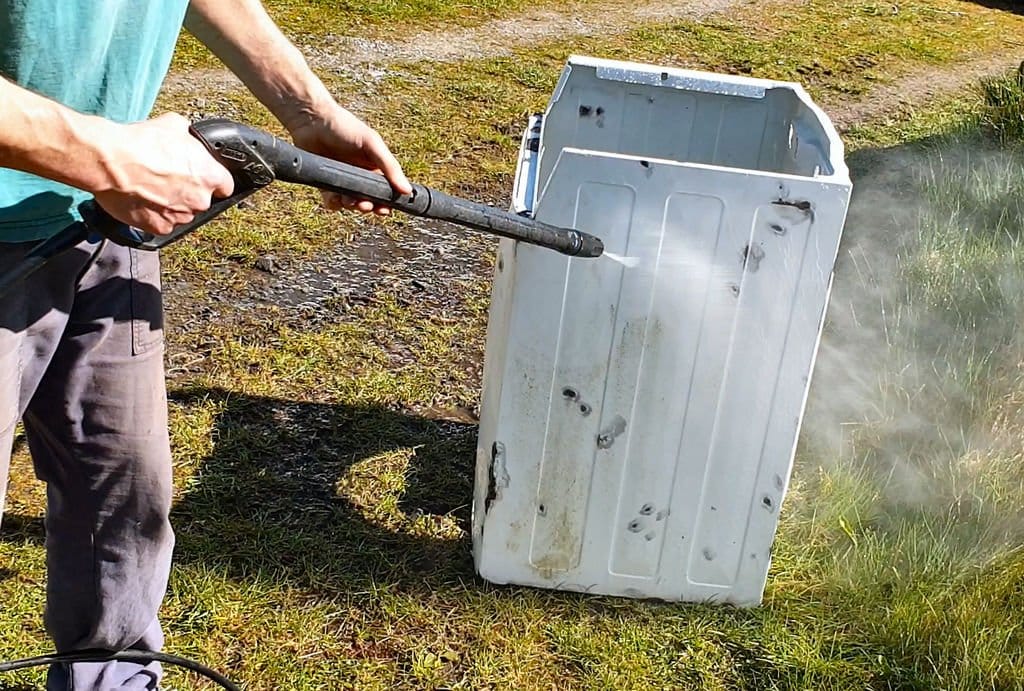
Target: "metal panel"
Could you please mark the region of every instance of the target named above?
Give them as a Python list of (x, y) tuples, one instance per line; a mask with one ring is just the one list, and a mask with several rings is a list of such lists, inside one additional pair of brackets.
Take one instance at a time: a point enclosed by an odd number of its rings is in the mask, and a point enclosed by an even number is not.
[[(560, 146), (553, 133), (594, 143), (598, 138), (565, 121), (551, 123), (542, 125), (542, 162), (528, 161), (544, 184), (531, 211), (539, 220), (598, 233), (610, 252), (629, 257), (629, 266), (610, 260), (569, 259), (548, 251), (503, 240), (499, 253), (488, 338), (474, 514), (474, 552), (479, 572), (489, 580), (628, 596), (754, 604), (761, 600), (781, 504), (784, 499), (850, 189), (841, 160), (819, 161), (815, 170), (839, 170), (839, 176), (794, 176)], [(694, 119), (690, 136), (711, 123), (718, 139), (742, 128), (736, 139), (761, 159), (776, 153), (780, 169), (793, 167), (792, 124), (766, 121), (785, 109), (747, 100), (738, 108), (720, 107), (721, 118)], [(637, 84), (628, 82), (617, 97), (604, 93), (607, 140), (628, 147), (652, 147), (656, 108), (635, 99)], [(576, 92), (572, 73), (561, 80), (556, 99)], [(842, 152), (838, 139), (800, 151)], [(693, 111), (719, 106), (691, 94)], [(803, 122), (800, 129), (811, 139), (817, 130)], [(587, 85), (579, 98), (595, 100)], [(639, 119), (638, 132), (625, 132)]]

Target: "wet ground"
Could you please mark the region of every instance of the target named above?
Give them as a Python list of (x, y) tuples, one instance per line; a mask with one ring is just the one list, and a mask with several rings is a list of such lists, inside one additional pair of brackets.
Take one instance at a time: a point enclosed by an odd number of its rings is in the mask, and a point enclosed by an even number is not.
[[(211, 281), (199, 286), (179, 276), (164, 276), (168, 341), (168, 372), (172, 379), (201, 371), (205, 348), (214, 346), (203, 338), (213, 324), (240, 334), (257, 335), (284, 326), (298, 330), (311, 330), (330, 323), (357, 318), (355, 308), (387, 296), (432, 321), (478, 320), (480, 316), (466, 305), (467, 286), (489, 281), (498, 238), (435, 220), (407, 217), (392, 226), (365, 224), (350, 241), (331, 246), (328, 251), (305, 259), (267, 254), (251, 265), (227, 262), (212, 270), (217, 274)], [(479, 369), (482, 345), (468, 344), (467, 363)], [(211, 290), (210, 282), (219, 284)]]

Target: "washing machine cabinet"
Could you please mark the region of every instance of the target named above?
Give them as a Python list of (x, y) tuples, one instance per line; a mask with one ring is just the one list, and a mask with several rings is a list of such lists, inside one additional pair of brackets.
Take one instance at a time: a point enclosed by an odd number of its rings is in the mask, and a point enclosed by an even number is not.
[(515, 209), (547, 223), (584, 230), (602, 238), (611, 257), (584, 260), (504, 239), (499, 246), (489, 319), (472, 526), (477, 571), (488, 581), (642, 598), (755, 605), (762, 600), (780, 510), (785, 497), (851, 189), (841, 141), (826, 115), (794, 84), (573, 56), (565, 67), (545, 113), (532, 117), (524, 133), (514, 191)]

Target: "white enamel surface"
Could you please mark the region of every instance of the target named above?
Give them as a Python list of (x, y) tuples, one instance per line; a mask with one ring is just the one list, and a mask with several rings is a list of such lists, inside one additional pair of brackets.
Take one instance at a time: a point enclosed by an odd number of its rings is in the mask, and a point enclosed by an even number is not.
[(758, 604), (765, 584), (780, 507), (784, 499), (850, 191), (840, 140), (824, 116), (796, 86), (675, 70), (662, 79), (663, 69), (578, 58), (569, 63), (544, 118), (538, 155), (521, 155), (514, 206), (548, 223), (585, 230), (601, 237), (609, 250), (628, 261), (572, 259), (545, 249), (501, 242), (489, 324), (473, 517), (474, 554), (479, 572), (490, 581), (638, 597)]

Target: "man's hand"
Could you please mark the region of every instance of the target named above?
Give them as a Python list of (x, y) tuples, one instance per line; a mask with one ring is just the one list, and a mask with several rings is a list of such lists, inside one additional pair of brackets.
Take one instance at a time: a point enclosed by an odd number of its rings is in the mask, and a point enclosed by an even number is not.
[[(396, 159), (390, 151), (379, 134), (350, 112), (337, 104), (331, 103), (325, 108), (326, 112), (300, 118), (297, 122), (286, 123), (296, 145), (310, 152), (340, 160), (381, 173), (388, 179), (394, 189), (402, 194), (411, 194), (412, 188)], [(390, 208), (337, 193), (323, 192), (324, 205), (331, 210), (347, 209), (386, 215), (390, 214)]]
[(104, 185), (92, 190), (99, 205), (117, 220), (154, 234), (168, 234), (178, 225), (191, 221), (196, 214), (209, 208), (213, 197), (226, 197), (233, 193), (234, 181), (230, 174), (188, 130), (189, 122), (180, 115), (167, 114), (141, 123), (111, 126), (105, 154), (101, 154), (101, 165), (106, 172)]
[(79, 113), (0, 77), (0, 166), (38, 175), (93, 193), (102, 207), (116, 219), (152, 233), (167, 234), (177, 225), (192, 220), (195, 214), (209, 208), (213, 196), (229, 196), (233, 190), (233, 178), (188, 131), (188, 122), (179, 115), (166, 115), (142, 123), (123, 125), (98, 117)]

